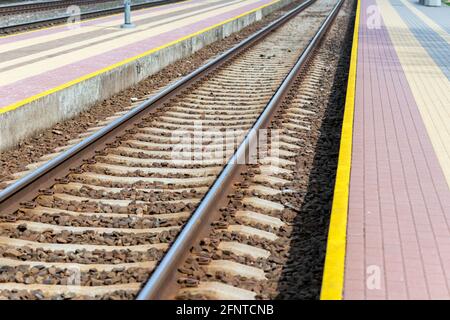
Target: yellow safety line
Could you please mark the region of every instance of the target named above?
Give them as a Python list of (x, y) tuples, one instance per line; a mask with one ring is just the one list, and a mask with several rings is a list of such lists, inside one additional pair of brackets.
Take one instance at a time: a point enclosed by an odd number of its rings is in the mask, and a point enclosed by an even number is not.
[[(62, 24), (56, 24), (58, 25), (53, 25), (36, 29), (30, 30), (26, 30), (21, 32), (15, 33), (8, 35), (1, 35), (0, 38), (1, 39), (12, 37), (25, 34), (34, 33), (40, 31), (58, 28), (64, 27), (66, 25)], [(71, 27), (72, 26), (88, 22), (88, 21), (97, 20), (113, 17), (120, 16), (118, 15), (123, 16), (124, 12), (118, 12), (120, 13), (116, 13), (108, 15), (97, 17), (87, 18), (74, 23), (71, 23)], [(176, 3), (166, 4), (162, 4), (147, 8), (136, 9), (132, 11), (134, 11), (149, 10), (169, 5), (181, 3), (188, 3), (194, 1), (192, 0), (180, 0), (180, 2)]]
[(168, 43), (156, 48), (154, 48), (143, 53), (114, 64), (66, 83), (33, 96), (30, 97), (10, 105), (0, 108), (0, 114), (15, 110), (16, 109), (43, 97), (54, 93), (62, 90), (76, 84), (89, 79), (118, 67), (146, 56), (170, 46), (171, 46), (200, 34), (245, 16), (269, 6), (282, 0), (274, 0), (274, 1), (229, 19), (186, 36)]
[(354, 28), (353, 40), (345, 106), (341, 137), (340, 148), (337, 171), (330, 221), (321, 293), (321, 300), (341, 300), (343, 295), (345, 263), (346, 247), (346, 236), (349, 194), (350, 172), (351, 166), (353, 126), (355, 95), (357, 59), (358, 47), (358, 39), (360, 12), (360, 0), (358, 0)]

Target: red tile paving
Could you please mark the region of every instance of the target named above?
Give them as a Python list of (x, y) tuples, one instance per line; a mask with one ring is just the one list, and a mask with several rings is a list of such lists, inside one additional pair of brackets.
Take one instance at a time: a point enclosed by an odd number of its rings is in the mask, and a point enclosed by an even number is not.
[(450, 190), (427, 132), (420, 113), (385, 25), (378, 29), (367, 29), (367, 6), (376, 4), (371, 0), (364, 0), (361, 4), (353, 144), (347, 235), (344, 299), (450, 299)]

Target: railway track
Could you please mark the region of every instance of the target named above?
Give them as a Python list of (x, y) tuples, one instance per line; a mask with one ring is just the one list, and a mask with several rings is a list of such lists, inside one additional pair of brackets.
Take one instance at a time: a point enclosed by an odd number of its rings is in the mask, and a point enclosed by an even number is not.
[[(16, 23), (3, 26), (0, 27), (0, 34), (9, 34), (44, 27), (46, 27), (58, 24), (67, 23), (68, 19), (72, 18), (73, 16), (69, 14), (51, 18), (41, 19), (20, 23)], [(123, 12), (123, 5), (120, 5), (106, 9), (96, 10), (92, 10), (80, 13), (79, 18), (81, 20), (89, 19), (102, 16)], [(155, 0), (131, 5), (132, 10), (134, 10), (156, 6), (184, 1), (186, 0)], [(23, 8), (21, 9), (14, 10), (7, 7), (0, 7), (0, 16), (12, 15), (17, 13), (30, 12), (37, 10), (49, 10), (44, 8), (40, 9), (26, 9), (28, 8), (26, 4), (22, 4)], [(84, 2), (88, 2), (91, 4), (99, 1), (90, 0), (84, 1), (68, 0), (66, 1), (57, 1), (67, 3), (80, 5), (81, 3), (88, 4)], [(61, 8), (67, 7), (68, 5), (57, 5)], [(105, 0), (102, 0), (102, 2), (109, 2)]]
[(112, 0), (62, 0), (58, 1), (41, 2), (29, 3), (21, 3), (5, 5), (0, 6), (0, 15), (24, 14), (22, 13), (41, 11), (59, 9), (66, 8), (72, 5), (84, 5), (100, 3), (106, 2), (110, 2)]
[[(295, 272), (295, 266), (289, 266), (292, 236), (295, 236), (294, 221), (301, 208), (302, 199), (307, 191), (304, 184), (300, 183), (303, 166), (306, 141), (311, 138), (311, 131), (316, 122), (319, 109), (313, 101), (327, 66), (324, 58), (319, 55), (313, 65), (308, 67), (308, 73), (295, 84), (295, 91), (278, 111), (275, 120), (268, 129), (272, 132), (277, 132), (277, 139), (268, 139), (267, 155), (254, 164), (238, 169), (240, 173), (228, 182), (229, 191), (220, 206), (208, 210), (208, 215), (214, 217), (207, 230), (205, 237), (198, 239), (192, 250), (176, 273), (177, 282), (172, 290), (161, 296), (157, 291), (156, 298), (237, 300), (242, 299), (276, 299), (283, 289), (279, 287), (286, 269)], [(271, 168), (266, 167), (271, 163)]]
[[(274, 201), (288, 186), (293, 173), (292, 158), (301, 147), (301, 131), (308, 131), (308, 117), (313, 111), (306, 105), (309, 95), (313, 95), (320, 75), (312, 70), (304, 88), (308, 93), (293, 99), (296, 105), (287, 109), (284, 120), (276, 122), (284, 130), (277, 148), (269, 145), (270, 151), (277, 150), (276, 154), (262, 159), (244, 174), (247, 180), (239, 183), (239, 189), (232, 194), (237, 208), (244, 206), (253, 210), (218, 210), (227, 200), (234, 183), (248, 167), (234, 162), (244, 156), (253, 133), (269, 125), (271, 118), (290, 86), (333, 20), (343, 1), (319, 0), (304, 3), (242, 43), (182, 80), (174, 84), (104, 127), (94, 128), (68, 146), (41, 160), (49, 162), (32, 164), (28, 171), (18, 174), (0, 194), (0, 297), (13, 299), (78, 298), (113, 299), (138, 299), (177, 297), (240, 298), (267, 298), (262, 290), (254, 289), (244, 280), (236, 285), (206, 280), (208, 274), (239, 274), (260, 282), (267, 276), (264, 264), (273, 261), (273, 252), (267, 250), (287, 226), (279, 214), (285, 209)], [(195, 256), (187, 257), (190, 249), (200, 237), (213, 231), (216, 236), (214, 241), (200, 244), (214, 247), (212, 256), (204, 256), (201, 249)], [(181, 267), (187, 258), (187, 263), (205, 265), (207, 273), (193, 277)], [(179, 269), (178, 284), (171, 280)], [(254, 197), (244, 196), (252, 191)]]

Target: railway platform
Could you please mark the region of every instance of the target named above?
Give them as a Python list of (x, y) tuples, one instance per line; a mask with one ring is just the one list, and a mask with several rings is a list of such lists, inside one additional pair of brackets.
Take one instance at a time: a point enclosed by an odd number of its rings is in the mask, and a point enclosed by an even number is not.
[(450, 55), (450, 7), (424, 7), (411, 0), (367, 0), (359, 2), (356, 23), (338, 170), (329, 235), (321, 299), (450, 299), (450, 71), (448, 59)]
[(122, 30), (123, 14), (119, 14), (7, 36), (0, 38), (0, 130), (2, 134), (0, 138), (0, 150), (10, 147), (39, 130), (71, 117), (86, 109), (91, 105), (129, 87), (175, 61), (189, 55), (205, 46), (245, 27), (284, 5), (289, 4), (292, 0), (237, 0), (232, 1), (218, 0), (207, 1), (201, 0), (190, 0), (134, 11), (132, 17), (136, 28)]

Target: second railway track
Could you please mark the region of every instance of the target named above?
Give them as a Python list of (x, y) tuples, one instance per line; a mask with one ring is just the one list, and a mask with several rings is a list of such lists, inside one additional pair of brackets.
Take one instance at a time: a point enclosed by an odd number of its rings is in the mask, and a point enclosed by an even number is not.
[(0, 15), (22, 14), (28, 12), (32, 12), (57, 9), (65, 8), (72, 5), (84, 5), (93, 4), (111, 1), (112, 0), (62, 0), (60, 1), (39, 2), (29, 3), (19, 3), (0, 6)]
[[(42, 19), (33, 20), (24, 22), (14, 23), (8, 23), (4, 25), (0, 25), (0, 35), (5, 34), (9, 34), (26, 31), (43, 27), (51, 26), (72, 21), (75, 16), (82, 20), (113, 14), (122, 13), (124, 9), (123, 5), (120, 5), (104, 9), (84, 11), (78, 14), (79, 16), (71, 14), (60, 14)], [(45, 2), (33, 4), (23, 4), (15, 6), (8, 6), (0, 7), (0, 17), (5, 16), (20, 15), (24, 13), (28, 13), (38, 11), (48, 11), (55, 9), (68, 8), (73, 5), (88, 5), (96, 3), (98, 1), (85, 0), (87, 1), (75, 0), (69, 0), (65, 1), (61, 1)], [(150, 0), (150, 1), (132, 4), (130, 9), (134, 10), (185, 1), (186, 0)], [(106, 3), (107, 1), (101, 1)]]
[[(188, 252), (174, 259), (176, 248), (193, 225), (200, 226), (195, 219), (211, 192), (211, 186), (216, 187), (227, 163), (247, 134), (255, 125), (286, 84), (294, 65), (299, 66), (299, 56), (305, 58), (305, 47), (312, 51), (333, 20), (343, 1), (320, 0), (306, 2), (269, 26), (237, 48), (226, 53), (184, 80), (170, 87), (124, 116), (77, 144), (52, 156), (52, 160), (36, 170), (11, 177), (20, 179), (0, 192), (0, 296), (4, 298), (21, 299), (107, 298), (134, 299), (151, 276), (139, 298), (162, 298), (153, 294), (166, 277), (161, 269), (168, 265), (180, 264)], [(289, 160), (281, 160), (280, 168), (274, 168), (268, 158), (266, 163), (260, 163), (257, 171), (248, 175), (260, 185), (248, 182), (251, 191), (271, 194), (274, 185), (290, 178)], [(273, 240), (271, 230), (283, 226), (281, 220), (274, 215), (242, 213), (239, 218), (249, 222), (249, 226), (231, 224), (234, 232), (246, 235), (254, 231), (254, 226), (261, 226), (262, 241)], [(248, 287), (235, 292), (201, 281), (195, 284), (198, 291), (182, 291), (178, 296), (206, 295), (214, 298), (221, 289), (226, 298), (268, 298)], [(302, 106), (288, 111), (292, 118), (282, 125), (292, 131), (305, 129), (310, 110)], [(282, 137), (280, 152), (288, 157), (298, 141), (295, 135)], [(267, 258), (267, 250), (259, 249), (248, 253), (248, 246), (242, 244), (233, 246), (244, 255), (258, 255)], [(219, 272), (231, 272), (236, 260), (211, 264)], [(250, 201), (249, 206), (270, 208), (270, 201), (238, 197), (239, 201)], [(238, 269), (265, 278), (264, 270), (249, 266)], [(314, 77), (312, 73), (312, 80), (306, 90), (314, 90)], [(209, 264), (212, 257), (204, 257)], [(213, 155), (205, 159), (204, 154)], [(230, 245), (224, 242), (218, 246)]]

